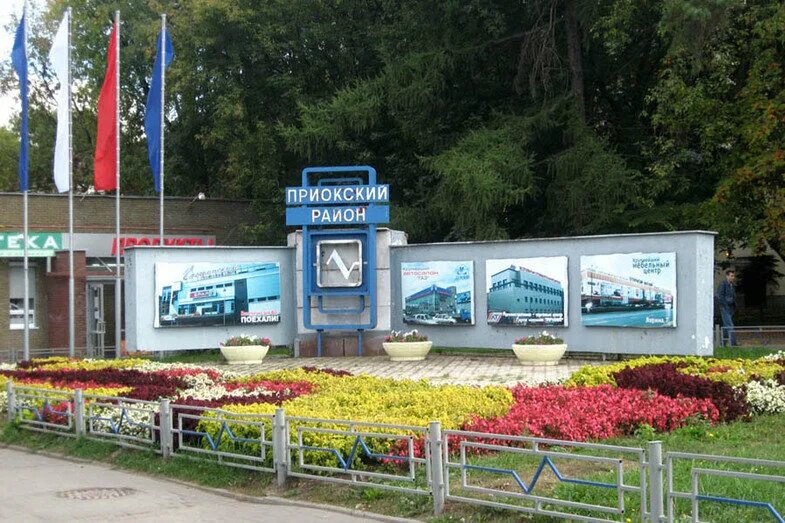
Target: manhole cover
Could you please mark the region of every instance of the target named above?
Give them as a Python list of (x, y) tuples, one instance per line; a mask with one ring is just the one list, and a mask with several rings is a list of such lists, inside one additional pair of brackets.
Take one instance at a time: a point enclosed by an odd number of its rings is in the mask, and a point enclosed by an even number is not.
[(132, 488), (85, 488), (56, 492), (57, 497), (68, 499), (85, 501), (98, 500), (117, 498), (134, 494), (138, 491)]

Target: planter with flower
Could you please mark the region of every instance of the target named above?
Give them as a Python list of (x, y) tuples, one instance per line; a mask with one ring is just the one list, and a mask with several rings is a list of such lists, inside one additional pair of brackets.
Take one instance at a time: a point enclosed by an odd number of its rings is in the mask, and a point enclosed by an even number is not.
[(390, 358), (391, 361), (417, 361), (424, 360), (432, 346), (432, 342), (428, 340), (427, 336), (419, 334), (416, 329), (405, 333), (397, 331), (391, 331), (391, 334), (385, 337), (383, 344), (383, 348)]
[(240, 335), (228, 338), (220, 347), (221, 353), (229, 364), (245, 364), (258, 363), (262, 361), (268, 352), (270, 344), (270, 339), (265, 337)]
[(512, 348), (520, 363), (528, 365), (557, 365), (559, 361), (566, 351), (567, 347), (563, 340), (545, 331), (539, 334), (532, 336), (526, 336), (516, 339), (513, 344)]

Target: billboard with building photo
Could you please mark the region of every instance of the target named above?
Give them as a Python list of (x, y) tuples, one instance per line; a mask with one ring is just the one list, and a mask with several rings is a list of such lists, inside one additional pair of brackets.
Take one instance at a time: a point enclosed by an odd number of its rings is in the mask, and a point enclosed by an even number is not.
[(542, 257), (486, 260), (487, 323), (494, 325), (540, 326), (567, 326), (568, 297), (568, 259), (564, 256)]
[(676, 326), (676, 253), (640, 253), (581, 256), (581, 323), (587, 326), (659, 328)]
[(280, 268), (278, 263), (170, 263), (160, 262), (155, 264), (155, 283), (157, 302), (154, 327), (161, 327), (267, 324), (279, 322), (281, 313)]
[(455, 326), (463, 324), (467, 325), (474, 324), (473, 262), (437, 261), (428, 262), (405, 262), (401, 264), (402, 300), (404, 323), (411, 324)]

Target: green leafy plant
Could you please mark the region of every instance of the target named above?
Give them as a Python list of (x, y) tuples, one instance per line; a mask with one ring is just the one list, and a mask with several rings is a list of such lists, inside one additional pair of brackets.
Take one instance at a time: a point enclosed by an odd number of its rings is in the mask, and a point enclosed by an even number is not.
[(240, 335), (231, 337), (221, 344), (224, 347), (231, 347), (250, 346), (261, 345), (270, 346), (270, 339), (266, 337), (251, 336), (245, 335)]
[(386, 342), (419, 342), (428, 341), (428, 336), (420, 334), (417, 330), (413, 330), (408, 332), (395, 331), (393, 330), (390, 335), (386, 336), (384, 340)]
[(563, 339), (551, 334), (546, 331), (542, 331), (541, 333), (535, 336), (525, 336), (515, 339), (514, 344), (519, 345), (556, 345), (565, 343)]

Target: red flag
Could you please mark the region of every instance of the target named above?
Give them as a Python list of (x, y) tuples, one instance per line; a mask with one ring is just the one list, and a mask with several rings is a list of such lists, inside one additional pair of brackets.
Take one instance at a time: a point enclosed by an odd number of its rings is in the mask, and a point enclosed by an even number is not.
[(117, 143), (118, 138), (117, 129), (117, 58), (118, 48), (116, 24), (113, 24), (108, 53), (108, 60), (104, 82), (98, 99), (97, 132), (96, 147), (94, 161), (94, 184), (96, 191), (113, 190), (117, 188), (116, 177)]

